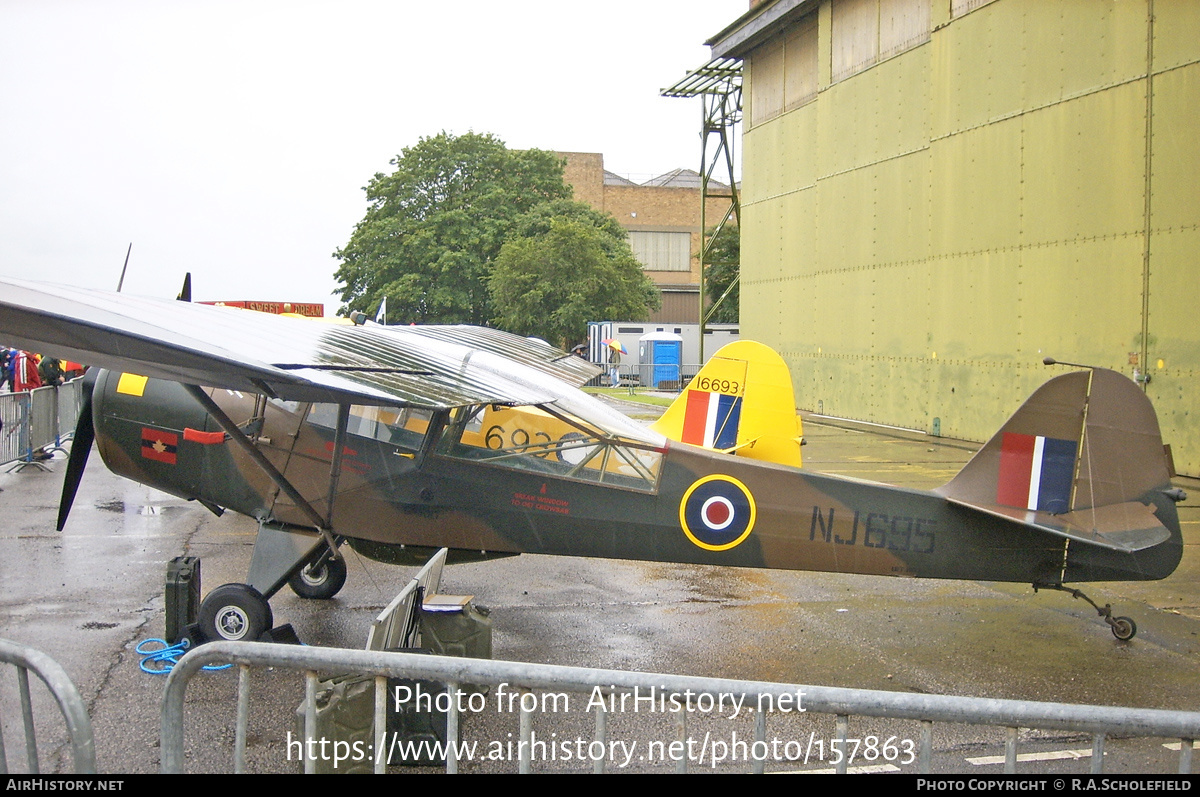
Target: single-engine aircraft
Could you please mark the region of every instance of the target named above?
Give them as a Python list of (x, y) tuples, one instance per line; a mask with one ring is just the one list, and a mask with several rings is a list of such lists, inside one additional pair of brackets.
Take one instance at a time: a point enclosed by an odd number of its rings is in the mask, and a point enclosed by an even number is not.
[[(1041, 386), (949, 483), (930, 493), (800, 470), (799, 432), (786, 365), (764, 345), (742, 342), (721, 351), (653, 428), (646, 428), (577, 389), (600, 369), (542, 343), (490, 329), (460, 326), (340, 326), (241, 310), (0, 279), (0, 341), (96, 366), (72, 447), (58, 524), (63, 526), (93, 439), (112, 471), (219, 511), (230, 509), (258, 520), (259, 529), (246, 583), (218, 586), (202, 601), (199, 623), (208, 638), (254, 639), (273, 625), (269, 600), (285, 583), (305, 597), (331, 598), (345, 582), (341, 543), (377, 560), (409, 563), (445, 545), (462, 560), (534, 553), (731, 566), (1028, 583), (1081, 596), (1095, 607), (1120, 640), (1134, 636), (1136, 624), (1064, 585), (1075, 582), (1161, 579), (1173, 573), (1182, 556), (1182, 539), (1175, 504), (1186, 496), (1173, 487), (1154, 409), (1135, 383), (1117, 372), (1093, 367), (1056, 376)], [(773, 412), (754, 406), (763, 380)]]

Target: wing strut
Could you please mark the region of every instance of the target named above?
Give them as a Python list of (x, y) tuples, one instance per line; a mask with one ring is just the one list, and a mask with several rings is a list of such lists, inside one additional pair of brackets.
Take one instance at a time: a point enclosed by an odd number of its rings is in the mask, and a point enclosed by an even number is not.
[[(233, 420), (219, 407), (203, 389), (195, 385), (187, 384), (183, 386), (188, 393), (193, 396), (230, 436), (263, 470), (268, 476), (308, 517), (329, 543), (332, 541), (327, 521), (309, 504), (282, 474), (246, 436)], [(343, 434), (348, 418), (348, 405), (342, 404), (339, 410), (339, 432)], [(335, 453), (335, 468), (340, 469), (339, 448)]]

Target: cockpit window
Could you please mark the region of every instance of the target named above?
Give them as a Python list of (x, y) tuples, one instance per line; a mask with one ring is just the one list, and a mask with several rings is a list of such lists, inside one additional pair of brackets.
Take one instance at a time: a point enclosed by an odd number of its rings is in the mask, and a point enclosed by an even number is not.
[(446, 429), (437, 450), (447, 456), (559, 477), (599, 483), (649, 492), (657, 488), (663, 450), (647, 443), (606, 432), (552, 405), (541, 407), (508, 407), (489, 405), (459, 409)]
[[(418, 451), (428, 428), (432, 413), (424, 409), (383, 407), (369, 405), (351, 405), (347, 429), (347, 434), (383, 442), (413, 452)], [(338, 404), (312, 404), (307, 420), (313, 424), (333, 430), (337, 429)]]

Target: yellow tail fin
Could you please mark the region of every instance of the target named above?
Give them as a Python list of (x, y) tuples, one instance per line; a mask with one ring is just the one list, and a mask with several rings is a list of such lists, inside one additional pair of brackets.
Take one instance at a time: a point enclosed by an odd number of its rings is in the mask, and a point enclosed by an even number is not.
[(670, 439), (750, 458), (801, 467), (802, 423), (796, 413), (789, 369), (780, 356), (767, 345), (743, 339), (723, 346), (701, 370), (652, 428)]

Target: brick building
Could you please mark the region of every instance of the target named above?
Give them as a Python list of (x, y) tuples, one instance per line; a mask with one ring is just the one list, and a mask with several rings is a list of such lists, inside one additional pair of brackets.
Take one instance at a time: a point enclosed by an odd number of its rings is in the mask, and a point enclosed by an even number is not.
[(647, 274), (662, 293), (662, 309), (651, 316), (650, 321), (693, 324), (699, 321), (699, 252), (702, 239), (701, 218), (700, 175), (693, 170), (677, 169), (640, 184), (631, 181), (604, 169), (603, 155), (598, 153), (559, 152), (566, 161), (564, 179), (573, 187), (575, 199), (614, 216), (629, 233), (631, 248)]

